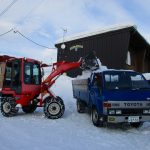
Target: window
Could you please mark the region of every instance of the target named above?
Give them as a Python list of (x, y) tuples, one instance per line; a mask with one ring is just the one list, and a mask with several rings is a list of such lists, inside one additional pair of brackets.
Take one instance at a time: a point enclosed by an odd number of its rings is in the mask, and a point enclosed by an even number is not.
[[(21, 63), (21, 61), (17, 59), (6, 63), (6, 69), (4, 77), (4, 87), (8, 87), (15, 88), (15, 89), (20, 87), (20, 85), (21, 87), (20, 82), (21, 84), (20, 79)], [(4, 74), (4, 69), (3, 72)]]
[(5, 78), (4, 85), (9, 87), (10, 86), (11, 86), (12, 70), (12, 63), (10, 62), (8, 62), (6, 66), (6, 71)]
[(39, 73), (40, 70), (39, 65), (34, 64), (33, 67), (33, 84), (40, 84), (40, 80), (39, 75), (40, 71)]
[(26, 84), (32, 84), (39, 85), (40, 83), (40, 66), (37, 64), (29, 63), (25, 63), (24, 79), (24, 80)]
[(147, 85), (143, 77), (141, 75), (137, 74), (137, 75), (132, 74), (134, 75), (131, 74), (132, 87), (135, 88), (146, 88)]
[(112, 72), (107, 72), (104, 74), (105, 84), (106, 89), (136, 89), (145, 88), (149, 88), (148, 84), (141, 74), (134, 72), (129, 72), (116, 71)]
[(113, 89), (118, 89), (119, 87), (118, 88), (119, 80), (119, 75), (117, 74), (106, 74), (105, 77), (105, 83), (108, 88)]
[(31, 84), (31, 63), (26, 63), (25, 66), (25, 75), (24, 73), (25, 77), (24, 75), (25, 83), (27, 84)]
[(94, 86), (96, 86), (101, 87), (102, 85), (102, 76), (99, 74), (95, 74), (94, 77), (93, 81), (94, 79)]
[(0, 69), (0, 75), (2, 75), (3, 71), (1, 66)]
[(18, 62), (14, 62), (13, 65), (13, 69), (12, 78), (13, 86), (19, 86), (20, 82), (20, 63)]

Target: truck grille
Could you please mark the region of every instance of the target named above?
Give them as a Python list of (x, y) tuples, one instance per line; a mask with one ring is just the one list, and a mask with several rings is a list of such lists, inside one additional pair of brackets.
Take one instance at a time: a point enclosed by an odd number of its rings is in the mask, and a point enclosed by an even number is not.
[(122, 115), (136, 115), (143, 114), (143, 109), (122, 109)]

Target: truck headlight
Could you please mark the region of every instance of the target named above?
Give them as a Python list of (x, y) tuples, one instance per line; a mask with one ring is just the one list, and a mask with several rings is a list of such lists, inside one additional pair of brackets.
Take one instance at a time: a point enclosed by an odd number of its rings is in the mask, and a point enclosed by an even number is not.
[(109, 113), (110, 115), (115, 114), (115, 110), (109, 110)]
[(120, 110), (116, 110), (116, 114), (119, 114), (117, 115), (122, 114), (122, 111)]

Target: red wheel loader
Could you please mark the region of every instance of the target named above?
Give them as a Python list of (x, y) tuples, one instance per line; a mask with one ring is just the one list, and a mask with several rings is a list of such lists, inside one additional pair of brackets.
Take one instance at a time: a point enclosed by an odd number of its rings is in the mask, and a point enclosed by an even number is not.
[(38, 61), (33, 59), (23, 58), (17, 58), (4, 55), (0, 57), (0, 89), (1, 107), (1, 111), (2, 115), (8, 117), (16, 115), (18, 111), (18, 106), (21, 105), (22, 109), (25, 113), (30, 113), (34, 112), (37, 107), (43, 107), (45, 115), (47, 118), (54, 119), (60, 118), (64, 113), (65, 107), (62, 99), (51, 92), (50, 88), (55, 82), (57, 78), (65, 72), (70, 70), (76, 68), (80, 67), (81, 63), (81, 59), (77, 62), (66, 62), (64, 61), (55, 63), (50, 67), (52, 67), (52, 71), (47, 78), (43, 81), (42, 80), (42, 73), (43, 67), (47, 67), (49, 66)]

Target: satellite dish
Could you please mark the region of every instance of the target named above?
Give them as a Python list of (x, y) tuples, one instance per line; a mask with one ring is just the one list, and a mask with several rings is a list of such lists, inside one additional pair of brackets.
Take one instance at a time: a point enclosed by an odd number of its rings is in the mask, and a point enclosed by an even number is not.
[(65, 49), (66, 47), (65, 43), (64, 45), (63, 43), (61, 46), (62, 49)]

